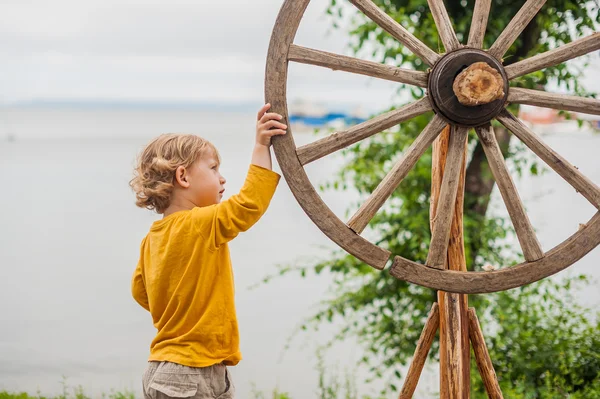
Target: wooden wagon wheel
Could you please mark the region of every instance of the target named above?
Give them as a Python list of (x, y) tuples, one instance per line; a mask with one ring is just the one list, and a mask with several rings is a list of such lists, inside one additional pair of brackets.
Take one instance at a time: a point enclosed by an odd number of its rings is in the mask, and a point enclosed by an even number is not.
[[(507, 169), (490, 123), (494, 119), (498, 120), (594, 206), (600, 209), (600, 188), (562, 157), (546, 145), (541, 139), (505, 108), (508, 102), (600, 115), (600, 100), (548, 93), (543, 91), (509, 87), (509, 80), (600, 49), (600, 32), (505, 67), (501, 64), (504, 54), (543, 5), (546, 0), (528, 0), (487, 52), (481, 51), (491, 0), (477, 0), (467, 45), (460, 44), (453, 30), (442, 0), (428, 0), (441, 40), (448, 53), (438, 54), (429, 48), (369, 0), (349, 0), (362, 12), (432, 67), (429, 73), (409, 70), (298, 46), (292, 43), (309, 0), (285, 0), (276, 21), (270, 44), (266, 69), (265, 95), (273, 110), (288, 119), (286, 95), (287, 72), (289, 61), (315, 65), (427, 88), (427, 95), (417, 101), (301, 147), (297, 148), (290, 128), (287, 135), (274, 138), (274, 149), (283, 174), (298, 202), (316, 225), (330, 238), (346, 251), (377, 269), (383, 269), (392, 253), (360, 237), (362, 231), (446, 125), (451, 125), (451, 137), (427, 263), (423, 265), (396, 255), (390, 273), (397, 278), (438, 290), (459, 293), (480, 293), (501, 291), (531, 283), (563, 270), (581, 258), (600, 243), (600, 211), (564, 242), (547, 252), (542, 250)], [(471, 272), (444, 270), (454, 206), (457, 195), (460, 165), (463, 159), (466, 138), (469, 128), (475, 128), (512, 221), (526, 261), (516, 266), (491, 272)], [(430, 122), (352, 218), (346, 224), (335, 216), (322, 200), (310, 182), (303, 167), (309, 163), (430, 110), (436, 114)]]

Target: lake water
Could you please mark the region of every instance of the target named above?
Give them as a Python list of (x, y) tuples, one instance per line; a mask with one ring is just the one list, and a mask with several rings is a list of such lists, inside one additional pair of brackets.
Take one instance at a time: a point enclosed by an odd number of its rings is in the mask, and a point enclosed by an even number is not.
[[(149, 316), (130, 296), (130, 277), (137, 260), (139, 243), (157, 215), (134, 206), (134, 197), (128, 186), (136, 154), (150, 138), (165, 132), (188, 132), (203, 135), (219, 148), (223, 161), (222, 169), (230, 195), (241, 187), (250, 158), (254, 137), (254, 114), (249, 112), (210, 112), (163, 110), (100, 110), (0, 109), (0, 210), (0, 389), (56, 394), (62, 390), (62, 375), (70, 386), (80, 385), (95, 397), (112, 389), (129, 389), (140, 392), (142, 374), (154, 330)], [(232, 370), (240, 399), (252, 397), (251, 390), (271, 391), (276, 386), (298, 398), (314, 398), (317, 385), (315, 346), (331, 337), (331, 327), (295, 338), (289, 351), (283, 349), (303, 318), (309, 316), (327, 292), (329, 276), (304, 279), (291, 275), (254, 289), (248, 288), (276, 270), (277, 265), (292, 264), (325, 256), (335, 247), (305, 215), (282, 180), (268, 213), (255, 227), (232, 242), (231, 249), (237, 288), (237, 303), (244, 360)], [(595, 209), (551, 171), (541, 177), (520, 179), (518, 185), (542, 245), (546, 250), (561, 242), (592, 216)], [(547, 131), (543, 139), (598, 184), (600, 180), (600, 136), (562, 126)], [(345, 342), (333, 348), (325, 362), (342, 374), (361, 354), (356, 342)], [(315, 185), (330, 178), (342, 160), (330, 156), (306, 168)], [(600, 249), (595, 250), (565, 273), (584, 273), (600, 277)], [(344, 218), (344, 211), (356, 194), (326, 193), (323, 197), (335, 213)], [(422, 397), (433, 397), (424, 392), (438, 389), (434, 366), (430, 366), (419, 387)], [(596, 308), (600, 302), (597, 283), (579, 294), (582, 302)], [(299, 145), (314, 140), (314, 134), (294, 134)], [(497, 192), (493, 204), (495, 212), (504, 212)], [(359, 389), (364, 392), (371, 388), (359, 382)], [(365, 372), (357, 370), (357, 378), (360, 382)]]

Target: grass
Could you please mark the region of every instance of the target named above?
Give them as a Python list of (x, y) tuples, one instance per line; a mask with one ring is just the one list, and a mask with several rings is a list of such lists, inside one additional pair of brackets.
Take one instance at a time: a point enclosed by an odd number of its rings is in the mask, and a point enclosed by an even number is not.
[[(327, 370), (324, 364), (323, 357), (320, 352), (317, 354), (318, 360), (317, 369), (319, 374), (318, 385), (315, 392), (315, 398), (322, 399), (359, 399), (355, 384), (356, 377), (351, 373), (346, 372), (342, 380), (337, 372), (331, 370)], [(44, 396), (39, 391), (34, 395), (23, 392), (17, 393), (5, 391), (0, 391), (0, 399), (93, 399), (86, 394), (82, 386), (70, 387), (65, 376), (61, 383), (63, 392), (55, 396)], [(254, 387), (252, 391), (252, 395), (253, 399), (293, 399), (289, 394), (278, 389), (266, 393), (259, 391)], [(101, 399), (136, 399), (136, 393), (130, 390), (120, 391), (111, 390), (109, 394), (103, 393)]]
[[(73, 387), (69, 387), (65, 378), (64, 377), (61, 383), (62, 387), (62, 393), (54, 396), (47, 396), (43, 395), (38, 391), (34, 396), (25, 392), (19, 392), (19, 393), (4, 391), (0, 391), (0, 399), (93, 399), (86, 394), (81, 386)], [(101, 399), (136, 399), (135, 393), (132, 391), (126, 390), (122, 392), (112, 390), (107, 394), (102, 392)]]
[[(39, 392), (35, 395), (31, 395), (25, 392), (16, 393), (4, 391), (0, 391), (0, 399), (91, 399), (91, 397), (85, 394), (82, 388), (78, 387), (73, 389), (72, 392), (64, 393), (54, 396), (44, 396)], [(102, 399), (136, 399), (135, 394), (130, 391), (120, 392), (112, 391), (108, 394), (102, 393)]]

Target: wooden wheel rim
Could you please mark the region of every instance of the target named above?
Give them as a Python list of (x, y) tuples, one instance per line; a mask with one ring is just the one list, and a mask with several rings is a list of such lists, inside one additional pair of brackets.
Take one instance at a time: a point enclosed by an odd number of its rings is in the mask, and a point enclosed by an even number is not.
[[(396, 256), (390, 272), (394, 277), (430, 288), (450, 292), (474, 294), (502, 291), (532, 283), (554, 274), (570, 266), (600, 244), (600, 213), (597, 212), (584, 227), (563, 242), (548, 252), (540, 259), (492, 272), (462, 272), (436, 269)], [(390, 252), (369, 242), (353, 231), (330, 210), (320, 197), (309, 180), (299, 159), (291, 128), (288, 122), (288, 133), (284, 136), (274, 137), (273, 142), (274, 151), (284, 176), (295, 198), (309, 217), (326, 235), (347, 252), (377, 269), (383, 269), (391, 256)], [(287, 103), (287, 92), (288, 54), (303, 15), (310, 0), (285, 0), (279, 13), (272, 34), (267, 59), (265, 82), (265, 100), (272, 105), (272, 110), (283, 115), (285, 121), (289, 121)], [(506, 72), (511, 78), (524, 71), (525, 66), (517, 72), (518, 65)]]

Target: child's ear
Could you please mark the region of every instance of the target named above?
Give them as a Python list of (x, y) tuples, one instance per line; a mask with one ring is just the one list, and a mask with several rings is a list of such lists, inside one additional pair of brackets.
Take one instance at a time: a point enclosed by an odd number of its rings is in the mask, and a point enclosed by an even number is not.
[(183, 166), (178, 166), (175, 173), (175, 178), (178, 184), (184, 188), (186, 188), (190, 186), (188, 179), (187, 171), (185, 167)]

